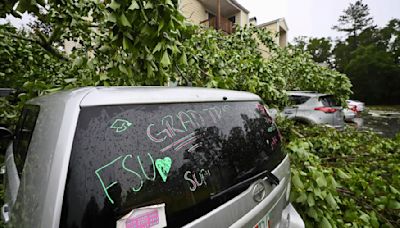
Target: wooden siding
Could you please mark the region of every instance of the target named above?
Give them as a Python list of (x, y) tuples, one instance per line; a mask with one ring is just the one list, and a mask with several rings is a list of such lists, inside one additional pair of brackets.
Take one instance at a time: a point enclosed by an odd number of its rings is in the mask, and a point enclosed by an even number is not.
[(195, 24), (199, 24), (203, 21), (208, 19), (208, 15), (205, 8), (203, 6), (199, 1), (195, 0), (181, 0), (179, 6), (180, 12), (184, 15), (186, 19)]

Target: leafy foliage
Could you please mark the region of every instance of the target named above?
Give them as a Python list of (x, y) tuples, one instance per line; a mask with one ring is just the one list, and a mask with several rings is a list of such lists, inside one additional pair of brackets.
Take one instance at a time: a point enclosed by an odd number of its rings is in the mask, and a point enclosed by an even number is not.
[(354, 85), (354, 91), (356, 99), (361, 99), (371, 104), (397, 104), (399, 95), (400, 83), (399, 51), (400, 47), (400, 21), (397, 19), (393, 19), (383, 28), (370, 28), (363, 30), (357, 38), (359, 45), (355, 50), (351, 44), (353, 37), (349, 37), (344, 41), (338, 42), (334, 50), (336, 67), (340, 71), (346, 73), (350, 78)]
[[(274, 66), (271, 62), (267, 62), (262, 58), (257, 39), (254, 37), (256, 33), (261, 40), (262, 37), (264, 42), (272, 51), (277, 48), (273, 42), (272, 36), (266, 31), (253, 27), (248, 28), (238, 28), (235, 33), (228, 36), (214, 30), (209, 30), (197, 29), (197, 32), (190, 39), (186, 40), (183, 44), (185, 55), (181, 62), (179, 69), (181, 80), (180, 84), (186, 84), (191, 83), (196, 86), (214, 87), (238, 90), (246, 90), (258, 94), (263, 97), (278, 103), (285, 95), (282, 91), (285, 87), (286, 75), (280, 73), (274, 74)], [(189, 68), (183, 65), (187, 60)]]
[(334, 29), (347, 32), (349, 36), (343, 41), (339, 41), (334, 50), (336, 68), (341, 72), (347, 73), (354, 85), (355, 98), (363, 100), (371, 104), (397, 104), (399, 95), (400, 83), (399, 53), (400, 45), (400, 21), (397, 19), (393, 19), (383, 28), (379, 28), (372, 26), (372, 19), (369, 15), (368, 5), (362, 3), (362, 1), (358, 1), (354, 4), (350, 5), (339, 19), (340, 26), (335, 26)]
[[(395, 99), (400, 97), (400, 67), (394, 64), (391, 54), (379, 48), (375, 45), (371, 44), (371, 45), (360, 47), (354, 53), (354, 57), (345, 68), (345, 72), (352, 76), (352, 80), (358, 82), (354, 87), (354, 91), (360, 99), (367, 100), (372, 103), (378, 103), (382, 100), (395, 103)], [(374, 75), (369, 80), (365, 80), (366, 75)]]
[(398, 163), (400, 162), (400, 137), (393, 139), (386, 139), (370, 132), (361, 132), (350, 129), (340, 132), (333, 129), (317, 127), (308, 128), (292, 126), (290, 123), (286, 123), (285, 134), (288, 141), (286, 148), (291, 156), (292, 166), (292, 191), (291, 198), (293, 202), (305, 221), (307, 227), (357, 227), (361, 226), (378, 227), (398, 227), (400, 223), (399, 211), (400, 207), (400, 180)]
[[(179, 84), (185, 85), (190, 83), (199, 86), (214, 87), (249, 91), (259, 95), (270, 104), (284, 105), (286, 97), (285, 90), (313, 90), (333, 94), (343, 101), (351, 92), (351, 85), (346, 76), (337, 72), (316, 64), (312, 59), (311, 55), (295, 48), (280, 49), (273, 41), (272, 36), (268, 31), (257, 28), (251, 27), (249, 28), (240, 28), (234, 33), (228, 36), (213, 30), (206, 30), (198, 29), (197, 33), (183, 43), (185, 50), (185, 60), (191, 67), (179, 66), (178, 70), (181, 75)], [(259, 41), (269, 48), (271, 56), (267, 61), (262, 58)]]
[[(24, 102), (30, 98), (35, 97), (54, 90), (55, 87), (67, 84), (68, 79), (74, 76), (76, 72), (70, 70), (70, 63), (65, 61), (61, 61), (42, 48), (35, 42), (33, 42), (26, 32), (19, 31), (7, 24), (5, 25), (0, 25), (0, 69), (1, 87), (15, 88), (18, 92), (18, 97), (0, 98), (0, 104), (1, 110), (0, 117), (0, 124), (5, 125), (9, 125), (16, 119), (19, 108), (21, 108)], [(20, 101), (19, 105), (16, 101)]]
[(294, 43), (293, 45), (298, 48), (309, 52), (312, 56), (313, 60), (318, 63), (323, 63), (327, 64), (331, 67), (333, 66), (332, 59), (332, 47), (333, 49), (332, 40), (329, 38), (309, 38), (302, 36), (304, 37), (298, 37), (294, 39)]
[(346, 75), (317, 64), (312, 60), (312, 56), (308, 53), (297, 49), (286, 49), (277, 51), (279, 54), (273, 57), (270, 61), (276, 66), (275, 70), (279, 73), (281, 73), (286, 76), (287, 83), (286, 88), (288, 90), (303, 90), (316, 91), (335, 95), (339, 101), (343, 103), (351, 93), (351, 88), (352, 86)]
[(0, 3), (0, 18), (4, 18), (8, 13), (18, 16), (18, 14), (17, 14), (13, 11), (13, 7), (17, 1), (18, 0), (5, 0), (1, 2)]
[[(21, 88), (27, 91), (29, 96), (25, 99), (64, 88), (93, 85), (163, 85), (167, 82), (177, 80), (178, 85), (191, 85), (251, 91), (258, 94), (271, 104), (281, 105), (285, 103), (286, 95), (285, 90), (301, 89), (306, 90), (315, 90), (336, 95), (339, 99), (344, 100), (350, 93), (351, 84), (345, 75), (323, 67), (316, 64), (307, 53), (294, 49), (281, 49), (273, 41), (272, 35), (267, 31), (252, 27), (241, 28), (231, 35), (225, 35), (217, 31), (193, 27), (189, 28), (185, 26), (181, 29), (186, 33), (185, 37), (181, 37), (181, 41), (175, 40), (174, 45), (179, 48), (174, 55), (172, 49), (176, 49), (169, 45), (157, 56), (158, 51), (167, 41), (163, 39), (156, 44), (153, 51), (149, 53), (143, 49), (144, 53), (140, 54), (124, 50), (124, 45), (112, 42), (107, 43), (107, 37), (94, 37), (101, 43), (87, 44), (82, 41), (82, 48), (77, 48), (66, 58), (61, 58), (57, 55), (52, 55), (40, 45), (28, 40), (17, 41), (12, 37), (7, 37), (4, 41), (5, 50), (12, 48), (24, 48), (25, 53), (20, 56), (15, 56), (9, 51), (4, 55), (6, 64), (4, 85), (15, 88)], [(271, 51), (271, 58), (267, 61), (263, 59), (259, 48), (259, 42), (263, 42)], [(30, 71), (12, 64), (23, 61), (28, 63)], [(8, 35), (12, 32), (4, 32), (0, 30), (0, 34)], [(14, 31), (12, 33), (24, 37), (24, 35)], [(33, 58), (29, 56), (43, 56), (43, 58)], [(147, 45), (137, 40), (138, 45)], [(93, 31), (88, 31), (89, 35), (93, 35)], [(11, 80), (14, 76), (18, 80)], [(190, 37), (188, 31), (192, 31)], [(158, 39), (154, 38), (152, 42)]]

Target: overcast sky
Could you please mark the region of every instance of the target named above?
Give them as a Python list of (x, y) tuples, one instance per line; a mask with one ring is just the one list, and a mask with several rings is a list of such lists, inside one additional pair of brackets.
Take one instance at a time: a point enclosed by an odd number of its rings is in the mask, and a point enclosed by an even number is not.
[[(298, 36), (319, 37), (328, 37), (335, 38), (344, 36), (344, 33), (339, 33), (331, 29), (333, 25), (336, 25), (339, 17), (350, 4), (355, 2), (355, 0), (236, 0), (250, 11), (250, 17), (256, 17), (258, 24), (274, 20), (278, 18), (284, 17), (289, 28), (289, 37), (288, 41), (291, 42), (293, 38)], [(373, 17), (374, 23), (381, 27), (386, 25), (389, 20), (393, 18), (400, 18), (400, 0), (364, 0), (363, 2), (369, 6), (371, 16)]]

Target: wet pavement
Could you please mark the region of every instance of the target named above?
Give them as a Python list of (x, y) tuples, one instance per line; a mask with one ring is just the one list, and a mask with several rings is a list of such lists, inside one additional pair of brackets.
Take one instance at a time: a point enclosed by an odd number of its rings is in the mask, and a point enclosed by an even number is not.
[(396, 111), (390, 111), (372, 110), (368, 110), (368, 112), (363, 113), (361, 117), (354, 120), (354, 122), (358, 125), (361, 130), (372, 130), (386, 137), (395, 137), (396, 134), (400, 133), (400, 112)]

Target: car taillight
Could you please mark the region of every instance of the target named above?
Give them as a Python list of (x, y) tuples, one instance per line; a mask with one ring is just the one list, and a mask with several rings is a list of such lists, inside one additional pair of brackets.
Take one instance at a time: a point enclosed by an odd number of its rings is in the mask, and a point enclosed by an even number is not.
[(328, 107), (316, 107), (318, 108), (314, 108), (314, 110), (321, 111), (325, 113), (333, 113), (337, 111), (337, 110), (336, 108)]
[(352, 111), (357, 113), (358, 111), (357, 110), (357, 106), (355, 105), (349, 109), (353, 110)]
[(268, 122), (272, 123), (273, 121), (273, 120), (270, 113), (269, 112), (266, 105), (258, 104), (257, 103), (257, 108), (260, 112), (262, 114), (266, 115), (268, 118), (267, 117), (268, 121)]

